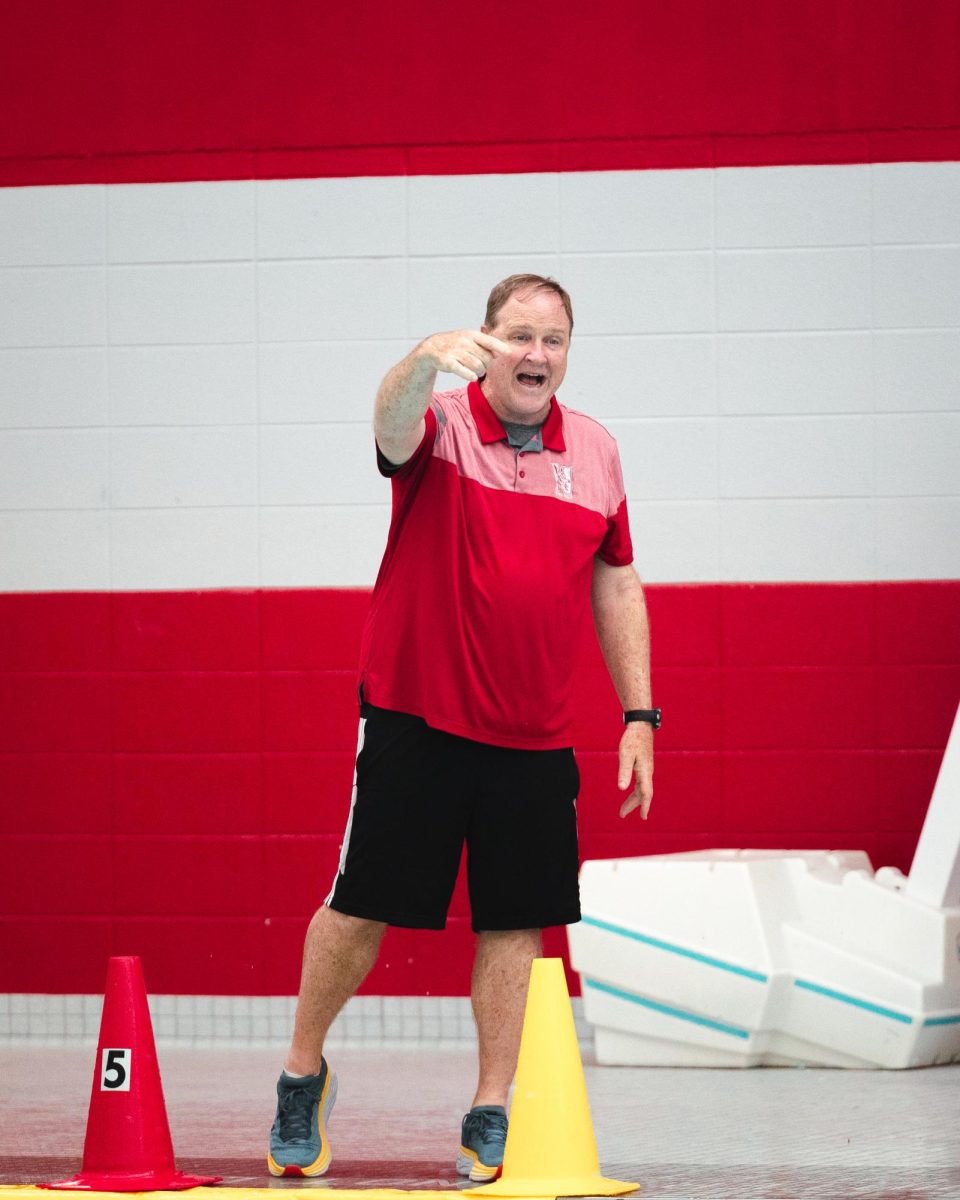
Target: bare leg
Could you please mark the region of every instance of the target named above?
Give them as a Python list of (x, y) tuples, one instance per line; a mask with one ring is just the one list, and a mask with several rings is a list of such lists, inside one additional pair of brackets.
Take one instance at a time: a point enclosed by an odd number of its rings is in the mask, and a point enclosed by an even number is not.
[(479, 1048), (479, 1077), (477, 1089), (472, 1105), (506, 1105), (509, 1088), (516, 1069), (531, 963), (541, 952), (540, 930), (526, 930), (479, 933), (472, 979), (472, 1004), (478, 1030)]
[(354, 994), (375, 962), (386, 924), (349, 916), (324, 906), (315, 913), (308, 928), (305, 942), (301, 981), (292, 1042), (284, 1064), (289, 1071), (302, 1075), (319, 1073), (323, 1044), (330, 1025), (348, 999)]

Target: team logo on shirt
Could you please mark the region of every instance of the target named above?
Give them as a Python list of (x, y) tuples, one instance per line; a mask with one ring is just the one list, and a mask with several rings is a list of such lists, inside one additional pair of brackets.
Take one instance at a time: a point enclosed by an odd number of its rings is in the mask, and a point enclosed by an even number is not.
[(568, 499), (572, 499), (573, 493), (572, 467), (556, 463), (552, 464), (555, 480), (555, 495), (559, 498)]

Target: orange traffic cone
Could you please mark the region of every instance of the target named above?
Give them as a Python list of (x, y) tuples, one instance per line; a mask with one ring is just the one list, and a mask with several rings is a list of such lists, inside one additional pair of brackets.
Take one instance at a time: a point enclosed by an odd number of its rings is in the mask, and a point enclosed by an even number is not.
[(461, 1194), (472, 1197), (529, 1198), (621, 1196), (637, 1190), (639, 1184), (602, 1177), (600, 1168), (574, 1022), (561, 958), (535, 959), (532, 964), (501, 1178), (483, 1187), (464, 1189)]
[(72, 1178), (38, 1185), (53, 1189), (124, 1192), (183, 1189), (220, 1182), (221, 1177), (198, 1177), (186, 1175), (176, 1169), (140, 959), (134, 956), (109, 959), (99, 1040), (94, 1071), (81, 1172)]

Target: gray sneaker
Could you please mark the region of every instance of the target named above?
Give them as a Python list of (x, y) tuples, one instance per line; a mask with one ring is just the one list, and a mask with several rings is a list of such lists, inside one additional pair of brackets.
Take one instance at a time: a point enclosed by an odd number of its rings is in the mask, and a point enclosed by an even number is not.
[(458, 1174), (468, 1176), (474, 1182), (489, 1182), (501, 1173), (508, 1126), (507, 1114), (503, 1106), (475, 1106), (463, 1117), (461, 1143), (456, 1165)]
[(337, 1077), (329, 1070), (325, 1059), (321, 1059), (321, 1069), (319, 1075), (291, 1078), (283, 1071), (277, 1083), (278, 1103), (276, 1116), (271, 1131), (267, 1165), (273, 1176), (319, 1176), (327, 1172), (331, 1159), (331, 1151), (325, 1126), (335, 1101), (337, 1089)]

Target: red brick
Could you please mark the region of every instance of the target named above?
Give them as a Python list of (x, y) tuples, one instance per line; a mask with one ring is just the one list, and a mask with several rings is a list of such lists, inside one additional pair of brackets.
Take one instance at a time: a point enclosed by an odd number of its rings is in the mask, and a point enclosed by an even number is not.
[(0, 664), (5, 671), (105, 671), (109, 664), (110, 595), (106, 593), (16, 593), (0, 595)]
[(874, 584), (776, 584), (772, 585), (732, 585), (721, 589), (722, 623), (721, 652), (724, 663), (734, 667), (817, 666), (868, 665), (874, 661)]
[(0, 755), (0, 794), (3, 812), (2, 821), (5, 833), (34, 833), (44, 830), (60, 833), (110, 833), (112, 826), (111, 803), (111, 759), (106, 753), (66, 753), (62, 754), (24, 753)]
[(311, 589), (307, 590), (267, 590), (261, 593), (263, 633), (262, 663), (266, 670), (342, 669), (356, 671), (359, 660), (361, 634), (372, 594), (369, 589)]
[(102, 752), (110, 749), (109, 693), (107, 676), (99, 674), (58, 675), (0, 674), (0, 752)]
[(150, 673), (115, 676), (113, 682), (113, 721), (115, 750), (131, 752), (246, 752), (260, 750), (260, 678), (253, 673)]
[(272, 752), (263, 755), (263, 831), (267, 834), (319, 834), (342, 835), (349, 815), (355, 759), (354, 752)]
[(217, 590), (200, 592), (116, 593), (113, 597), (112, 636), (112, 665), (120, 671), (161, 670), (252, 670), (258, 667), (260, 656), (259, 617), (260, 598), (258, 592)]
[(235, 834), (254, 834), (260, 832), (260, 757), (252, 754), (120, 755), (114, 757), (114, 794), (117, 832), (132, 834), (218, 834), (228, 831)]
[(126, 837), (116, 838), (116, 912), (132, 916), (244, 917), (263, 912), (263, 858), (260, 838), (222, 836), (218, 837)]

